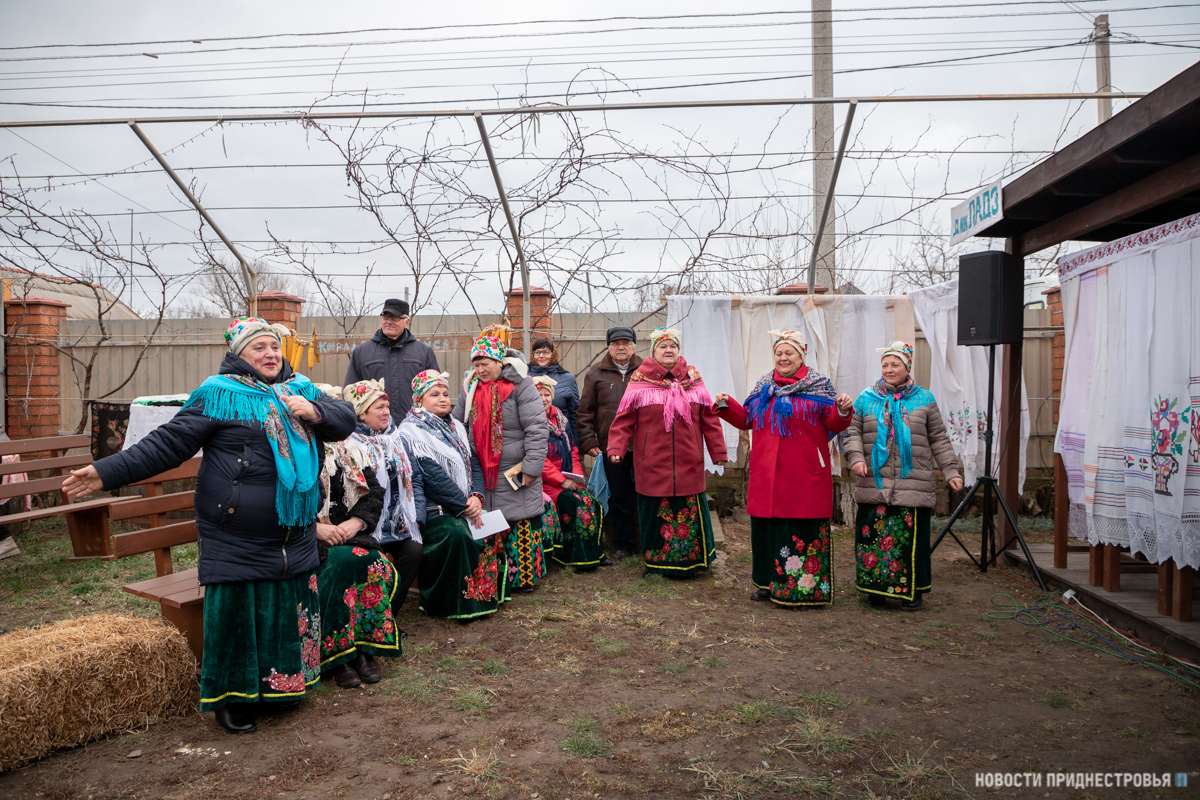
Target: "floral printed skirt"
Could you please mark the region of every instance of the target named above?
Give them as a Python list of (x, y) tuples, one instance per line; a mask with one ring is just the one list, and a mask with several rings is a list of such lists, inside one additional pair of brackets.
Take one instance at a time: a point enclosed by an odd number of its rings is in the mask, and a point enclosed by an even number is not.
[(546, 525), (546, 514), (544, 508), (543, 515), (513, 522), (511, 528), (503, 534), (507, 565), (507, 588), (511, 590), (531, 588), (545, 575), (547, 568), (543, 546), (543, 532)]
[(320, 679), (320, 617), (317, 576), (314, 570), (280, 581), (265, 580), (210, 584), (204, 590), (204, 639), (201, 676), (200, 711), (215, 711), (228, 703), (285, 702), (303, 697), (307, 689)]
[(817, 606), (832, 605), (834, 580), (833, 553), (829, 519), (796, 519), (751, 517), (752, 579), (755, 586), (769, 591), (771, 601), (782, 606)]
[(544, 499), (542, 519), (542, 542), (544, 559), (550, 559), (562, 542), (562, 529), (554, 502), (548, 499)]
[(401, 646), (390, 606), (399, 581), (395, 569), (385, 555), (379, 550), (347, 545), (329, 547), (328, 556), (316, 571), (319, 589), (321, 618), (321, 669), (325, 671), (339, 664), (355, 659), (360, 651), (373, 655), (401, 656)]
[(506, 563), (501, 535), (494, 535), (480, 541), (473, 538), (467, 520), (442, 514), (430, 520), (423, 530), (423, 553), (417, 575), (421, 598), (420, 609), (430, 617), (466, 620), (495, 613), (504, 598)]
[(681, 577), (693, 575), (700, 571), (706, 571), (715, 555), (715, 547), (708, 509), (706, 494), (671, 497), (652, 497), (637, 494), (638, 519), (642, 537), (646, 570), (651, 573)]
[(595, 497), (588, 491), (580, 489), (575, 491), (563, 490), (558, 496), (556, 505), (558, 528), (558, 537), (552, 558), (557, 563), (579, 569), (595, 569), (604, 558), (602, 539), (603, 511)]
[(859, 503), (855, 523), (856, 573), (856, 588), (863, 593), (908, 599), (924, 594), (931, 589), (931, 564), (930, 539), (931, 509)]

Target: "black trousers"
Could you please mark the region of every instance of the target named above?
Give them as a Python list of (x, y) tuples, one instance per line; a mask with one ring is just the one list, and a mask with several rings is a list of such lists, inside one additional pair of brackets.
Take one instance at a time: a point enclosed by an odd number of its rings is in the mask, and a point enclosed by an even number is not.
[(383, 552), (391, 558), (398, 575), (398, 585), (392, 603), (393, 616), (401, 609), (416, 577), (423, 553), (423, 546), (411, 538), (401, 541), (385, 543), (382, 547)]
[(615, 550), (623, 550), (635, 553), (639, 551), (638, 544), (637, 497), (635, 489), (632, 462), (632, 453), (627, 453), (620, 463), (615, 464), (606, 459), (604, 465), (610, 491), (609, 510), (605, 521), (609, 529), (612, 545)]

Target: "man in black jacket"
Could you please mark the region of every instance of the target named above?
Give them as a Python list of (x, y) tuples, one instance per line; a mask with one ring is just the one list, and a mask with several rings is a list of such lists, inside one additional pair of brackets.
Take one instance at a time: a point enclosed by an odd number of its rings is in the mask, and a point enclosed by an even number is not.
[(381, 329), (369, 340), (358, 345), (352, 352), (344, 382), (345, 386), (366, 379), (383, 380), (388, 397), (392, 418), (398, 425), (411, 407), (411, 382), (417, 374), (427, 369), (440, 370), (435, 354), (429, 346), (417, 340), (409, 329), (410, 322), (409, 303), (399, 299), (387, 299), (384, 304), (381, 316)]

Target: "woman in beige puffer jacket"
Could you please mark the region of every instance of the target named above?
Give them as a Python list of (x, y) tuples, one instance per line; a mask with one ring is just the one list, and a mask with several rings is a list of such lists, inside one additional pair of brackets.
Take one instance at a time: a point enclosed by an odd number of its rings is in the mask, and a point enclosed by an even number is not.
[(957, 467), (957, 458), (932, 394), (911, 379), (912, 346), (897, 341), (882, 350), (881, 379), (858, 396), (852, 426), (844, 433), (843, 447), (856, 479), (855, 496), (859, 506), (855, 521), (856, 587), (872, 605), (881, 605), (885, 598), (898, 598), (904, 611), (920, 608), (922, 595), (932, 589), (929, 541), (931, 515), (935, 499), (935, 468), (940, 468), (954, 492), (963, 488)]

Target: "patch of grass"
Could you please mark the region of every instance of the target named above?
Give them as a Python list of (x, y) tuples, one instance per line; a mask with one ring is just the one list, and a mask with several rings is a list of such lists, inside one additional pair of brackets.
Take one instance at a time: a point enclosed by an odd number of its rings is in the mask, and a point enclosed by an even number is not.
[(681, 674), (687, 671), (689, 667), (686, 663), (673, 661), (664, 663), (657, 668), (658, 670), (667, 674), (676, 675)]
[(592, 641), (601, 655), (614, 656), (623, 654), (631, 649), (631, 645), (619, 639), (603, 636), (597, 636)]
[(437, 660), (433, 666), (439, 671), (445, 672), (457, 670), (466, 666), (466, 662), (454, 656), (446, 656)]
[(535, 641), (552, 641), (560, 638), (564, 635), (560, 630), (552, 628), (542, 628), (540, 627), (532, 631), (532, 636)]
[(944, 620), (936, 620), (928, 623), (929, 627), (944, 629), (949, 630), (953, 630), (957, 628), (957, 624)]
[(1062, 710), (1079, 710), (1083, 708), (1083, 704), (1075, 700), (1069, 696), (1061, 693), (1058, 693), (1041, 699), (1050, 707)]
[(617, 676), (621, 676), (625, 674), (625, 672), (623, 669), (610, 667), (607, 671), (609, 675), (616, 677)]
[(406, 643), (404, 647), (404, 653), (407, 660), (417, 660), (432, 655), (435, 650), (435, 645), (431, 643), (424, 643), (412, 645)]
[(680, 596), (663, 576), (655, 574), (644, 577), (640, 580), (622, 587), (618, 589), (618, 593), (625, 596), (640, 597), (658, 597), (676, 599)]
[(788, 734), (769, 748), (774, 752), (785, 752), (794, 757), (801, 755), (811, 755), (820, 758), (853, 752), (858, 743), (854, 738), (841, 734), (839, 728), (835, 723), (817, 716), (807, 716), (801, 718), (790, 727)]
[(462, 751), (458, 751), (458, 757), (444, 760), (448, 765), (470, 779), (476, 784), (498, 784), (502, 776), (498, 769), (504, 763), (492, 752), (480, 754), (473, 748), (470, 757), (464, 755)]
[(481, 665), (481, 670), (484, 675), (495, 676), (507, 674), (510, 670), (509, 666), (504, 661), (497, 659), (488, 659)]
[(975, 635), (978, 639), (986, 641), (996, 640), (1000, 638), (1000, 634), (990, 630), (981, 630), (975, 631)]
[(451, 708), (456, 711), (479, 712), (495, 704), (487, 692), (476, 689), (465, 689), (455, 695), (450, 704)]
[(622, 716), (632, 714), (632, 708), (630, 704), (626, 702), (618, 702), (611, 705), (609, 708), (610, 713), (616, 716)]
[(386, 757), (386, 761), (405, 767), (416, 767), (418, 762), (414, 757), (406, 753), (402, 753), (395, 755)]
[[(885, 776), (885, 782), (908, 791), (910, 796), (917, 796), (913, 792), (928, 789), (927, 784), (934, 780), (949, 778), (955, 784), (952, 773), (943, 766), (938, 765), (924, 755), (915, 756), (907, 751), (898, 756), (884, 750), (884, 756), (888, 763), (880, 772)], [(921, 792), (928, 797), (928, 792)]]
[(1121, 733), (1121, 735), (1130, 738), (1137, 740), (1143, 739), (1146, 733), (1136, 729), (1128, 725)]
[(849, 701), (837, 694), (823, 690), (819, 690), (813, 693), (801, 695), (799, 699), (815, 708), (832, 709), (842, 708), (849, 705)]
[(786, 709), (781, 704), (771, 701), (752, 701), (738, 706), (734, 709), (740, 722), (745, 725), (760, 725), (786, 713)]
[(575, 717), (571, 723), (571, 733), (563, 740), (563, 750), (582, 758), (600, 758), (607, 757), (611, 751), (611, 747), (600, 735), (600, 725), (594, 718), (586, 717)]
[(915, 637), (920, 644), (925, 647), (935, 647), (941, 645), (942, 643), (939, 639), (935, 638), (931, 633), (924, 631), (915, 631)]
[(386, 692), (398, 696), (417, 705), (428, 705), (448, 691), (446, 679), (439, 675), (427, 675), (415, 669), (402, 667), (391, 671), (380, 687)]
[(711, 655), (704, 658), (700, 661), (700, 665), (705, 668), (718, 668), (728, 666), (728, 661), (721, 657), (715, 655)]
[(832, 780), (826, 777), (812, 777), (790, 774), (778, 769), (757, 768), (742, 773), (717, 767), (714, 760), (714, 754), (710, 755), (692, 759), (688, 766), (680, 767), (682, 771), (695, 773), (703, 782), (704, 796), (733, 800), (746, 800), (761, 797), (768, 793), (780, 793), (797, 797), (836, 796), (838, 792)]

